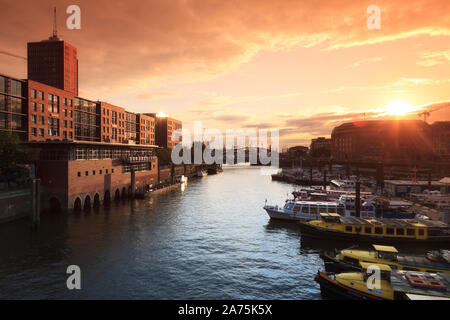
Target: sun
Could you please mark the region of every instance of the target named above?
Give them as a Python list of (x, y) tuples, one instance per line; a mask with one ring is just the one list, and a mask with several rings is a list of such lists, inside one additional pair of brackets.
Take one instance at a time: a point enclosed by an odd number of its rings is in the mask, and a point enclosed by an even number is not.
[(413, 109), (406, 100), (394, 100), (389, 103), (387, 107), (386, 113), (389, 115), (404, 115), (409, 112), (413, 111)]

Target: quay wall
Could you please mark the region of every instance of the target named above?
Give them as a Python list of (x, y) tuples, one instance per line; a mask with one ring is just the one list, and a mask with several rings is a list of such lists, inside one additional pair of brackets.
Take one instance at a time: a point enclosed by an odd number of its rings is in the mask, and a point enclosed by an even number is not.
[(25, 217), (30, 215), (32, 207), (32, 203), (31, 190), (21, 190), (13, 192), (2, 192), (0, 195), (0, 223), (8, 222), (9, 221), (14, 220)]

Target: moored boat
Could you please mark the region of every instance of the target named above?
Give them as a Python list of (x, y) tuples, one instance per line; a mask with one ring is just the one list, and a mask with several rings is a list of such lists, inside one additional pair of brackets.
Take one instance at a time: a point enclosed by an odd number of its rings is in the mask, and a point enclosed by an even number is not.
[[(320, 285), (322, 298), (331, 299), (370, 300), (407, 300), (450, 299), (450, 296), (447, 290), (450, 286), (450, 274), (441, 274), (412, 271), (392, 270), (388, 265), (361, 263), (362, 271), (358, 272), (333, 273), (324, 271), (319, 271), (315, 279)], [(378, 281), (374, 281), (373, 270), (377, 270), (379, 273)]]
[(366, 219), (354, 217), (343, 217), (337, 214), (331, 214), (321, 213), (321, 220), (307, 221), (299, 221), (300, 228), (303, 236), (345, 240), (350, 240), (356, 243), (363, 241), (380, 244), (405, 242), (410, 243), (429, 243), (446, 244), (450, 243), (450, 229), (448, 225), (440, 221), (404, 219), (366, 218)]
[(450, 273), (450, 256), (439, 252), (430, 252), (426, 255), (400, 254), (396, 248), (391, 246), (373, 245), (374, 250), (360, 250), (351, 248), (342, 250), (336, 254), (326, 252), (321, 254), (325, 266), (325, 270), (329, 272), (361, 271), (361, 262), (384, 264), (389, 265), (392, 269), (416, 271), (427, 272), (433, 272)]

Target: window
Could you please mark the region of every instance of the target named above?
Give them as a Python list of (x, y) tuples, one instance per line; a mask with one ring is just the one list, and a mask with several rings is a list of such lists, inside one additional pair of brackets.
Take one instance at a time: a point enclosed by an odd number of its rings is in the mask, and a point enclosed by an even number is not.
[(99, 170), (99, 174), (101, 175), (102, 174), (102, 170)]
[(39, 98), (40, 100), (44, 100), (44, 92), (43, 91), (39, 91)]
[(88, 176), (88, 171), (85, 171), (85, 175)]
[(111, 173), (114, 173), (114, 169), (111, 169)]
[(346, 232), (353, 232), (353, 227), (351, 226), (346, 226), (345, 229)]
[(95, 175), (96, 173), (96, 171), (94, 169), (92, 174)]
[(40, 137), (44, 137), (44, 130), (45, 129), (41, 128), (39, 130), (39, 135)]
[(40, 108), (40, 112), (44, 112), (45, 108), (44, 104), (39, 104)]
[(407, 235), (410, 236), (414, 236), (415, 234), (415, 230), (410, 228), (407, 228)]
[(383, 229), (380, 227), (375, 227), (375, 234), (382, 234), (383, 233)]
[(37, 115), (31, 115), (31, 120), (33, 124), (36, 124), (37, 121), (36, 116)]
[(370, 234), (372, 233), (372, 228), (370, 227), (365, 227), (364, 230), (365, 233)]
[(396, 231), (397, 235), (404, 235), (404, 229), (400, 228), (397, 228)]
[(424, 236), (424, 229), (418, 229), (418, 232), (419, 236)]
[(108, 169), (107, 168), (105, 172), (106, 172), (107, 175), (108, 173)]
[(37, 97), (37, 93), (35, 89), (31, 89), (31, 94), (32, 98), (36, 98)]
[(37, 135), (37, 129), (33, 127), (32, 130), (32, 135), (35, 136)]
[(394, 228), (386, 228), (386, 234), (391, 235), (395, 234), (394, 233)]
[(37, 106), (36, 102), (32, 102), (32, 110), (36, 112), (37, 110)]
[(79, 172), (77, 173), (78, 177), (81, 177), (81, 172)]

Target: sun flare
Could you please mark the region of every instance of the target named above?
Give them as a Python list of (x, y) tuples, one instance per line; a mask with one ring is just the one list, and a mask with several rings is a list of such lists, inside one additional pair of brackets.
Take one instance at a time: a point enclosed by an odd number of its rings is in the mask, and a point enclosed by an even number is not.
[(387, 114), (390, 115), (404, 115), (409, 112), (414, 111), (414, 108), (410, 106), (410, 105), (407, 101), (403, 100), (396, 100), (390, 102), (387, 107)]

